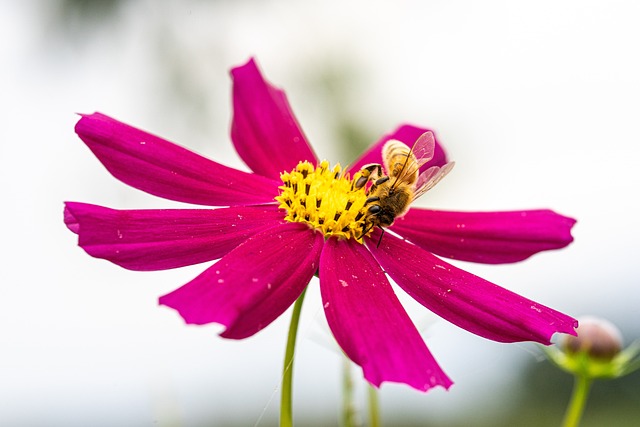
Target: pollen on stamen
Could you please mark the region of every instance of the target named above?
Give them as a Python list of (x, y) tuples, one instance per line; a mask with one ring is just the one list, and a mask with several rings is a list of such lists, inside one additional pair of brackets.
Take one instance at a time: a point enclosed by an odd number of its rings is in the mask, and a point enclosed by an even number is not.
[(302, 222), (323, 233), (326, 238), (333, 236), (342, 239), (348, 239), (353, 238), (362, 244), (362, 234), (364, 222), (365, 204), (367, 197), (366, 191), (364, 187), (355, 188), (353, 184), (361, 176), (358, 171), (352, 180), (348, 174), (344, 174), (339, 164), (331, 168), (328, 162), (324, 160), (316, 167), (307, 161), (300, 162), (293, 171), (281, 173), (281, 178), (284, 184), (279, 187), (281, 194), (274, 199), (279, 202), (279, 208), (286, 211), (285, 219), (290, 222)]

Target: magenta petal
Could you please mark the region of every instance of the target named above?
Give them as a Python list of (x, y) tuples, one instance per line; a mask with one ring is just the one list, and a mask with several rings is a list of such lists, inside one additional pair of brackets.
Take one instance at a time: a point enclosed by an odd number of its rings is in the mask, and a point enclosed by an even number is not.
[(76, 132), (109, 171), (122, 182), (151, 194), (176, 201), (213, 206), (226, 206), (255, 204), (271, 202), (278, 193), (278, 182), (259, 176), (240, 171), (224, 166), (168, 141), (125, 124), (99, 113), (83, 116), (76, 125)]
[(364, 376), (370, 383), (378, 387), (384, 381), (401, 382), (424, 392), (437, 385), (448, 388), (452, 383), (431, 355), (421, 337), (395, 295), (381, 268), (364, 246), (352, 240), (339, 240), (331, 238), (327, 240), (320, 259), (320, 283), (325, 312), (329, 325), (337, 341), (349, 358), (363, 368)]
[(551, 336), (557, 332), (575, 335), (576, 320), (557, 311), (523, 297), (444, 262), (428, 252), (386, 232), (379, 247), (376, 247), (378, 241), (375, 235), (367, 241), (367, 245), (381, 265), (397, 284), (421, 304), (440, 316), (466, 330), (486, 338), (501, 342), (535, 341), (544, 344), (549, 344)]
[(67, 202), (64, 209), (63, 218), (65, 224), (69, 230), (75, 234), (79, 234), (80, 226), (77, 219), (75, 217), (68, 208), (69, 201)]
[(405, 216), (397, 219), (391, 229), (400, 235), (426, 250), (448, 258), (492, 264), (514, 262), (522, 260), (540, 251), (563, 248), (573, 241), (570, 230), (576, 221), (558, 214), (550, 210), (539, 210), (504, 212), (456, 212), (440, 211), (412, 208)]
[(253, 335), (268, 325), (287, 309), (300, 295), (318, 268), (318, 260), (324, 241), (322, 233), (313, 233), (304, 223), (285, 223), (261, 232), (247, 240), (193, 280), (180, 288), (160, 298), (159, 303), (177, 310), (187, 323), (194, 324), (220, 323), (228, 328), (220, 335), (227, 338), (240, 339)]
[(308, 143), (290, 107), (284, 92), (265, 81), (253, 58), (248, 63), (232, 70), (233, 86), (233, 104), (234, 110), (231, 137), (239, 155), (254, 172), (273, 179), (279, 179), (280, 173), (294, 169), (298, 162), (306, 160), (315, 165), (317, 162), (316, 157)]
[(275, 226), (282, 220), (283, 214), (274, 206), (237, 207), (213, 209), (121, 210), (115, 210), (90, 204), (67, 202), (65, 206), (65, 222), (72, 231), (79, 235), (79, 245), (91, 256), (106, 259), (125, 268), (144, 271), (168, 269), (195, 264), (220, 258), (251, 236), (262, 230)]
[[(387, 141), (392, 139), (400, 141), (411, 147), (422, 134), (431, 130), (424, 128), (417, 127), (410, 125), (402, 125), (389, 134), (385, 135), (377, 142), (373, 145), (356, 161), (348, 169), (352, 171), (358, 171), (365, 165), (370, 163), (383, 164), (381, 153), (382, 147)], [(447, 162), (446, 154), (434, 134), (435, 142), (435, 149), (433, 158), (421, 167), (421, 172), (433, 166), (444, 166)]]

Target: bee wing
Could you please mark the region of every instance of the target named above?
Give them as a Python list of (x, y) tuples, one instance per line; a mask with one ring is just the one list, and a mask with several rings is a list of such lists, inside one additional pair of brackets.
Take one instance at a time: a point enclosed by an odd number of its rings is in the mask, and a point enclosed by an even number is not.
[(435, 140), (434, 136), (432, 132), (429, 131), (422, 134), (416, 141), (411, 149), (412, 153), (415, 157), (418, 169), (433, 158), (435, 150)]
[(441, 167), (437, 166), (431, 167), (420, 174), (416, 183), (413, 198), (414, 201), (432, 188), (451, 171), (455, 164), (455, 162), (450, 162)]
[[(399, 141), (391, 140), (384, 145), (382, 155), (383, 159), (388, 159), (393, 157), (393, 151), (401, 151), (408, 150), (411, 157), (412, 161), (407, 160), (407, 164), (396, 179), (401, 182), (406, 181), (413, 182), (415, 178), (411, 179), (410, 177), (418, 172), (421, 167), (433, 158), (435, 150), (435, 139), (432, 132), (429, 131), (424, 133), (417, 139), (412, 148), (410, 148), (405, 144)], [(386, 173), (391, 174), (392, 165), (385, 163)]]

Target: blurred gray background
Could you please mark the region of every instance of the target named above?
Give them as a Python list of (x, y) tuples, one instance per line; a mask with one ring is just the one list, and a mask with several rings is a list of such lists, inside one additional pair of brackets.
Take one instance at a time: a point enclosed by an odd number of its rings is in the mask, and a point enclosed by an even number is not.
[[(111, 177), (73, 132), (77, 112), (100, 111), (164, 137), (228, 165), (244, 169), (230, 144), (230, 68), (255, 55), (268, 79), (286, 90), (300, 123), (320, 157), (347, 164), (370, 142), (404, 121), (433, 128), (457, 168), (418, 204), (450, 210), (510, 210), (548, 207), (577, 219), (574, 244), (561, 251), (544, 253), (515, 265), (485, 266), (458, 262), (459, 266), (521, 294), (572, 315), (594, 314), (618, 324), (627, 342), (640, 337), (638, 277), (640, 142), (637, 126), (640, 115), (640, 3), (631, 1), (338, 1), (248, 1), (0, 0), (0, 176), (2, 237), (0, 279), (0, 426), (179, 426), (276, 425), (281, 367), (290, 311), (253, 338), (237, 342), (218, 338), (219, 326), (187, 327), (173, 310), (157, 306), (157, 297), (187, 282), (207, 266), (201, 265), (165, 272), (135, 273), (85, 255), (62, 222), (63, 200), (83, 201), (118, 208), (181, 207), (130, 188)], [(429, 313), (404, 295), (400, 296), (436, 358), (455, 383), (449, 392), (438, 389), (422, 394), (402, 385), (384, 384), (380, 396), (385, 425), (559, 425), (571, 386), (571, 377), (551, 368), (534, 344), (503, 345), (478, 338)], [(303, 309), (295, 369), (294, 414), (300, 425), (338, 425), (342, 359), (324, 323), (317, 283), (313, 283)], [(583, 426), (634, 426), (640, 417), (640, 375), (622, 381), (596, 383)], [(362, 417), (367, 413), (359, 368), (356, 397)]]

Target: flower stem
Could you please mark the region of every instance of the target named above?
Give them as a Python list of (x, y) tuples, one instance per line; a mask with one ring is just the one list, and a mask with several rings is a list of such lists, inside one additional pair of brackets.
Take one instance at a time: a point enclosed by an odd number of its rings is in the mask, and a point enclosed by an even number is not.
[(587, 377), (588, 376), (578, 374), (575, 377), (574, 387), (572, 393), (571, 399), (564, 418), (563, 427), (577, 427), (579, 423), (585, 408), (587, 399), (590, 389), (592, 383), (592, 379)]
[(378, 395), (377, 391), (372, 385), (368, 384), (368, 390), (369, 412), (369, 427), (381, 427), (380, 412)]
[(353, 382), (351, 374), (351, 362), (347, 357), (343, 357), (343, 382), (342, 380), (343, 392), (342, 417), (342, 427), (353, 427), (356, 425), (355, 418), (355, 413), (353, 399)]
[(303, 300), (306, 292), (306, 288), (295, 302), (291, 319), (290, 324), (285, 354), (283, 370), (283, 381), (281, 397), (280, 414), (280, 427), (293, 427), (292, 408), (292, 391), (293, 365), (295, 346), (300, 315)]

